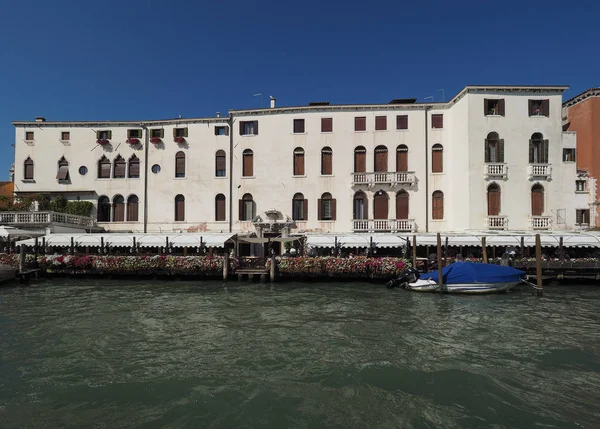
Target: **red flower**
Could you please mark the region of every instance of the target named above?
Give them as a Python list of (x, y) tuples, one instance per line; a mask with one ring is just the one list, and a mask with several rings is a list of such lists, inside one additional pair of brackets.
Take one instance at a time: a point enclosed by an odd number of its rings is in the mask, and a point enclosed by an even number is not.
[(140, 140), (137, 138), (129, 138), (127, 139), (127, 143), (128, 143), (132, 145), (134, 145), (139, 144)]
[(105, 139), (98, 139), (97, 142), (98, 144), (103, 145), (109, 144), (109, 140)]
[(181, 143), (185, 142), (185, 138), (183, 137), (175, 137), (174, 140), (176, 143)]
[(161, 142), (161, 138), (159, 137), (153, 137), (150, 139), (151, 143), (156, 144), (160, 143)]

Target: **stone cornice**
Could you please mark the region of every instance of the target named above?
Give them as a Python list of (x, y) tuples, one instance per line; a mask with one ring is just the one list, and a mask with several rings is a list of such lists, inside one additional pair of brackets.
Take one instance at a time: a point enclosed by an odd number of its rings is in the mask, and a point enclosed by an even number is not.
[(600, 97), (600, 88), (590, 88), (584, 92), (577, 95), (568, 100), (563, 103), (563, 107), (569, 107), (573, 106), (590, 98), (596, 97)]
[(168, 120), (153, 120), (131, 121), (13, 121), (12, 124), (16, 127), (95, 127), (99, 128), (118, 127), (129, 127), (133, 128), (148, 127), (157, 127), (178, 125), (199, 124), (205, 123), (210, 124), (214, 123), (216, 124), (221, 123), (226, 124), (229, 117), (222, 117), (220, 118), (180, 118)]

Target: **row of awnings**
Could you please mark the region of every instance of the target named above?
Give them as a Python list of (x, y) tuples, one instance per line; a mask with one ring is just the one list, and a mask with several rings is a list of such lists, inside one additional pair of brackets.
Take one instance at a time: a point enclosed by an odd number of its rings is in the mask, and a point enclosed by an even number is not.
[[(230, 240), (236, 235), (231, 233), (201, 233), (163, 234), (159, 233), (143, 234), (113, 233), (102, 233), (100, 234), (50, 234), (43, 237), (46, 245), (59, 247), (70, 246), (72, 241), (76, 247), (100, 247), (103, 242), (105, 246), (114, 247), (133, 247), (135, 242), (136, 247), (166, 247), (167, 245), (174, 248), (181, 247), (196, 247), (215, 248), (224, 247), (228, 240)], [(17, 241), (16, 245), (35, 246), (35, 238), (31, 238), (21, 241)], [(41, 236), (38, 240), (38, 246), (43, 242)]]

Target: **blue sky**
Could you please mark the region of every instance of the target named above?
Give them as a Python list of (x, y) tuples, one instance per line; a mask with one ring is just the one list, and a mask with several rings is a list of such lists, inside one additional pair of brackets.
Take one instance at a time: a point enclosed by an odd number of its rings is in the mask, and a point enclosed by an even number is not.
[(276, 97), (278, 105), (295, 105), (324, 100), (334, 103), (376, 103), (401, 98), (434, 96), (440, 102), (444, 88), (446, 100), (467, 84), (569, 84), (567, 98), (600, 83), (599, 28), (591, 18), (600, 12), (600, 3), (589, 1), (436, 1), (389, 1), (369, 2), (349, 0), (288, 2), (284, 1), (213, 1), (104, 0), (98, 3), (86, 0), (4, 0), (0, 16), (0, 180), (6, 180), (13, 157), (14, 130), (11, 120), (30, 120), (43, 115), (49, 120), (73, 120), (148, 119), (208, 116), (234, 108), (259, 107), (260, 99), (252, 94), (262, 93), (265, 107), (270, 94)]

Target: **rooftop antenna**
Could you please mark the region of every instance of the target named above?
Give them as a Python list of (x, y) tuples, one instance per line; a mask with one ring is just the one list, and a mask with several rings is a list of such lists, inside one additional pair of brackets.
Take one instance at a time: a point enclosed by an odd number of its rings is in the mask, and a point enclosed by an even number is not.
[(444, 89), (439, 89), (436, 91), (441, 91), (442, 93), (442, 102), (445, 102), (445, 93)]
[(257, 93), (252, 95), (254, 96), (252, 97), (260, 97), (260, 107), (262, 110), (262, 93)]
[(434, 102), (434, 97), (432, 96), (427, 96), (429, 97), (424, 97), (424, 100), (431, 99), (432, 102)]

